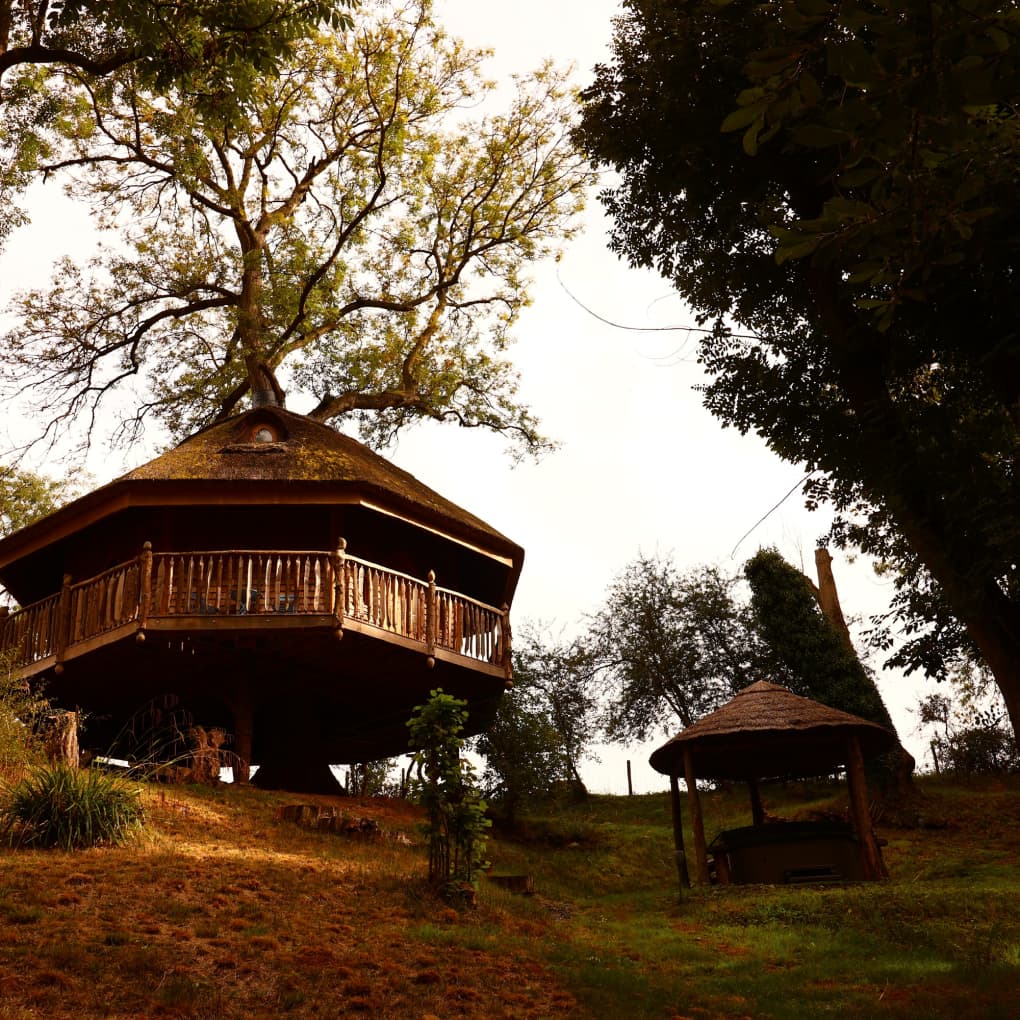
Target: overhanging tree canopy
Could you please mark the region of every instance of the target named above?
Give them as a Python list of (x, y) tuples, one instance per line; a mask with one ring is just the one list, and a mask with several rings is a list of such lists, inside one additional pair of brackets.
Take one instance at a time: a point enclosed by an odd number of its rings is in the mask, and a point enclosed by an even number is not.
[(102, 224), (130, 248), (125, 254), (103, 252), (87, 270), (64, 260), (52, 286), (19, 297), (20, 325), (0, 341), (9, 392), (28, 393), (52, 432), (79, 416), (91, 417), (126, 383), (142, 380), (143, 390), (125, 428), (128, 436), (149, 416), (156, 416), (177, 436), (229, 415), (246, 396), (282, 404), (285, 384), (314, 396), (316, 420), (361, 414), (362, 436), (379, 444), (411, 419), (430, 417), (501, 430), (530, 447), (542, 443), (535, 419), (516, 399), (516, 375), (505, 356), (513, 323), (527, 299), (525, 268), (568, 236), (589, 175), (567, 137), (571, 108), (564, 80), (551, 66), (521, 79), (506, 113), (481, 118), (469, 112), (491, 89), (481, 75), (482, 55), (449, 38), (432, 22), (427, 1), (397, 13), (384, 5), (353, 32), (321, 34), (300, 47), (278, 78), (260, 82), (222, 111), (175, 98), (141, 93), (131, 68), (96, 83), (66, 72), (90, 97), (74, 128), (78, 154), (48, 167), (70, 173), (70, 189), (94, 201)]
[(74, 97), (63, 90), (51, 88), (50, 66), (72, 66), (93, 79), (131, 64), (139, 78), (159, 91), (182, 90), (198, 102), (215, 105), (223, 95), (246, 94), (257, 79), (277, 74), (296, 42), (319, 24), (350, 25), (350, 0), (233, 0), (229, 3), (185, 0), (0, 0), (0, 173), (0, 197), (6, 213), (0, 219), (0, 241), (24, 219), (15, 196), (31, 180), (31, 171), (55, 142), (54, 132), (63, 117), (72, 116)]
[(906, 665), (943, 674), (955, 658), (979, 651), (1002, 689), (1015, 730), (1020, 730), (1020, 488), (1016, 474), (1020, 387), (1020, 340), (1016, 328), (1020, 192), (1017, 188), (1020, 15), (1014, 4), (982, 0), (909, 0), (896, 4), (858, 0), (721, 1), (628, 0), (615, 30), (613, 58), (586, 93), (581, 140), (596, 162), (618, 168), (623, 180), (603, 196), (615, 223), (613, 246), (635, 264), (655, 266), (715, 329), (702, 343), (701, 360), (711, 377), (705, 403), (725, 424), (761, 433), (779, 455), (814, 471), (808, 498), (831, 501), (842, 512), (834, 536), (882, 559), (898, 578), (898, 615), (912, 640), (900, 657)]

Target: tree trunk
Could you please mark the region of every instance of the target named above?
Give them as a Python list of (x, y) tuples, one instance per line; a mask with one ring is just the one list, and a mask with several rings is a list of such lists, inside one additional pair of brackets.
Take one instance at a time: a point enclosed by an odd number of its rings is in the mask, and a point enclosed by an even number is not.
[(838, 298), (838, 284), (826, 270), (810, 269), (808, 278), (836, 368), (841, 388), (860, 425), (861, 462), (866, 476), (859, 480), (882, 503), (895, 525), (931, 574), (981, 654), (1003, 696), (1019, 749), (1020, 737), (1020, 610), (999, 589), (995, 576), (975, 576), (974, 557), (981, 548), (961, 548), (951, 540), (960, 523), (943, 519), (938, 511), (940, 488), (946, 482), (910, 466), (919, 461), (915, 440), (904, 427), (882, 371), (886, 343), (878, 333), (866, 334), (853, 315), (846, 316)]
[(820, 608), (848, 650), (856, 655), (839, 600), (831, 565), (833, 559), (826, 548), (816, 548), (815, 553), (815, 561), (818, 580), (818, 599)]

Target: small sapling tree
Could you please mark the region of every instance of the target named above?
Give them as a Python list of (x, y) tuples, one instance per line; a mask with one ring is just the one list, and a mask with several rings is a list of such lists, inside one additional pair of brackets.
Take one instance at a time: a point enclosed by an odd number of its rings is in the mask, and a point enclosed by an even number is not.
[(485, 816), (485, 805), (477, 788), (473, 766), (460, 755), (464, 745), (463, 729), (468, 715), (466, 702), (435, 688), (425, 704), (417, 706), (408, 724), (411, 746), (416, 749), (416, 767), (418, 776), (413, 787), (414, 798), (426, 811), (425, 831), (429, 849), (429, 881), (434, 887), (459, 894), (465, 885), (473, 882), (476, 870), (483, 861), (486, 831), (491, 824)]

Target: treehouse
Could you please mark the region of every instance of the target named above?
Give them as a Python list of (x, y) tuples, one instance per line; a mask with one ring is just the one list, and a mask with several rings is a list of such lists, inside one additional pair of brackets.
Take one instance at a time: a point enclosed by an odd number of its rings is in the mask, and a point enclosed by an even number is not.
[(328, 782), (327, 764), (369, 761), (407, 750), (406, 720), (434, 687), (467, 700), (472, 732), (487, 726), (510, 679), (509, 608), (522, 566), (523, 550), (500, 533), (355, 441), (319, 423), (276, 407), (261, 407), (206, 429), (159, 457), (0, 542), (0, 581), (22, 607), (0, 619), (0, 645), (22, 678), (41, 682), (58, 705), (85, 709), (89, 746), (103, 748), (146, 705), (169, 696), (203, 726), (220, 725), (230, 731), (245, 775), (249, 761), (261, 765), (256, 782), (307, 789)]

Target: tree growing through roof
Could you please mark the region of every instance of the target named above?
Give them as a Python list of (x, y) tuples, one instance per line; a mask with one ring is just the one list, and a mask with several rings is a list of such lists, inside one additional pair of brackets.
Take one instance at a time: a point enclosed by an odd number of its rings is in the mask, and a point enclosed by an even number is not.
[(821, 610), (809, 579), (789, 563), (774, 549), (762, 549), (743, 566), (751, 591), (750, 607), (754, 624), (760, 636), (769, 678), (788, 687), (800, 695), (863, 718), (894, 731), (893, 723), (873, 677), (852, 649), (847, 646)]
[(516, 397), (516, 374), (505, 356), (512, 326), (527, 300), (526, 268), (569, 236), (589, 176), (567, 138), (572, 106), (563, 77), (549, 66), (519, 80), (506, 112), (482, 117), (469, 113), (493, 88), (482, 77), (483, 55), (448, 37), (433, 21), (428, 0), (364, 13), (355, 31), (320, 34), (300, 46), (279, 77), (260, 82), (221, 109), (139, 92), (132, 69), (95, 83), (70, 70), (64, 73), (89, 97), (74, 126), (78, 153), (46, 167), (67, 174), (71, 192), (94, 202), (100, 224), (129, 248), (124, 255), (104, 251), (86, 268), (63, 261), (51, 286), (22, 294), (16, 303), (21, 322), (0, 341), (10, 391), (28, 395), (51, 433), (81, 415), (90, 424), (107, 399), (130, 383), (142, 384), (121, 436), (128, 439), (152, 415), (178, 436), (232, 414), (245, 399), (282, 404), (286, 385), (313, 399), (312, 418), (356, 418), (366, 439), (380, 445), (411, 420), (431, 418), (502, 431), (524, 448), (543, 444), (535, 419)]
[(607, 694), (603, 726), (610, 741), (642, 740), (656, 732), (689, 725), (755, 680), (761, 652), (745, 606), (735, 598), (735, 580), (706, 565), (682, 574), (668, 558), (639, 556), (611, 582), (603, 607), (591, 618), (588, 641)]
[(5, 214), (0, 220), (0, 241), (23, 219), (15, 195), (28, 183), (37, 160), (50, 151), (55, 140), (53, 130), (63, 118), (73, 115), (75, 97), (53, 86), (52, 67), (73, 67), (92, 80), (130, 65), (137, 79), (159, 92), (182, 91), (198, 102), (215, 103), (225, 94), (246, 93), (256, 79), (277, 74), (298, 40), (319, 24), (349, 25), (351, 0), (233, 0), (229, 3), (187, 0), (154, 3), (149, 0), (0, 0), (0, 179), (0, 197), (4, 200)]
[(812, 471), (810, 502), (831, 501), (840, 513), (833, 537), (877, 557), (896, 579), (895, 622), (906, 631), (900, 664), (943, 676), (966, 657), (978, 654), (995, 676), (1017, 735), (1020, 730), (1020, 491), (1015, 480), (1020, 418), (1020, 342), (1017, 331), (1017, 285), (1020, 17), (1015, 5), (997, 0), (909, 0), (895, 4), (855, 0), (721, 0), (626, 0), (626, 15), (615, 23), (613, 57), (586, 92), (580, 139), (595, 161), (618, 169), (621, 181), (603, 196), (614, 222), (613, 247), (635, 264), (657, 268), (692, 306), (708, 329), (699, 358), (710, 375), (705, 403), (726, 424), (763, 435), (775, 453)]

